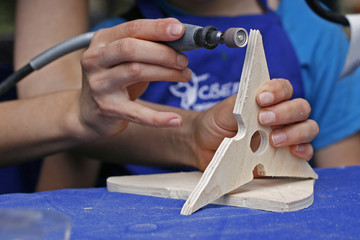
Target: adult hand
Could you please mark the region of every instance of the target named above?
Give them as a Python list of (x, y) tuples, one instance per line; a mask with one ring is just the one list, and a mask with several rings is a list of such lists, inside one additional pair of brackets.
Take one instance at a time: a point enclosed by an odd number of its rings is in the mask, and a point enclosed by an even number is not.
[[(317, 123), (315, 121), (308, 119), (311, 109), (309, 103), (303, 99), (298, 99), (288, 100), (292, 97), (293, 90), (289, 81), (284, 79), (274, 79), (267, 82), (259, 88), (256, 100), (258, 104), (261, 108), (259, 112), (258, 119), (259, 123), (266, 126), (271, 126), (273, 130), (270, 135), (269, 142), (275, 147), (290, 146), (291, 153), (307, 160), (312, 159), (313, 149), (310, 143), (317, 135), (319, 130)], [(237, 123), (235, 118), (232, 113), (236, 98), (234, 95), (214, 106), (206, 111), (198, 113), (195, 118), (193, 124), (194, 154), (197, 161), (196, 166), (201, 170), (205, 170), (223, 139), (226, 137), (230, 138), (235, 136), (237, 132)]]
[(97, 135), (106, 136), (118, 133), (125, 129), (129, 121), (149, 126), (160, 127), (176, 127), (181, 125), (182, 119), (179, 114), (168, 112), (158, 112), (133, 101), (143, 93), (147, 86), (149, 81), (178, 81), (183, 82), (191, 79), (191, 70), (187, 68), (188, 61), (186, 57), (158, 41), (171, 41), (180, 38), (184, 32), (184, 26), (176, 19), (169, 18), (154, 20), (137, 20), (118, 25), (114, 27), (97, 31), (94, 36), (88, 49), (83, 55), (81, 61), (83, 76), (83, 85), (79, 105), (80, 118), (85, 128), (94, 130)]

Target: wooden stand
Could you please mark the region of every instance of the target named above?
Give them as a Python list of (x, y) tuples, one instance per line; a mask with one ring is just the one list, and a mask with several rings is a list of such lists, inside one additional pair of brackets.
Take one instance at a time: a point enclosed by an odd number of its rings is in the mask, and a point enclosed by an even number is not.
[[(295, 211), (309, 207), (313, 202), (313, 191), (314, 179), (278, 178), (257, 178), (248, 183), (221, 197), (213, 202), (215, 204), (264, 210), (276, 212), (282, 212)], [(107, 178), (107, 189), (111, 192), (118, 192), (135, 194), (159, 197), (186, 200), (194, 189), (202, 176), (202, 172), (180, 172), (176, 173), (145, 175), (126, 176), (114, 177)]]
[[(253, 170), (257, 167), (258, 174), (262, 176), (292, 177), (301, 178), (317, 178), (316, 174), (305, 160), (294, 156), (290, 152), (288, 147), (280, 148), (275, 148), (270, 145), (268, 140), (271, 131), (270, 127), (261, 126), (258, 122), (257, 118), (259, 107), (256, 102), (256, 92), (259, 86), (265, 82), (270, 80), (261, 35), (259, 31), (250, 30), (249, 40), (237, 98), (233, 112), (238, 124), (238, 134), (233, 138), (225, 138), (217, 150), (212, 160), (204, 172), (200, 180), (185, 203), (181, 211), (182, 215), (189, 215), (209, 203), (213, 202), (228, 193), (253, 180)], [(260, 144), (257, 149), (252, 150), (250, 146), (253, 138), (256, 134), (260, 135)], [(310, 180), (312, 184), (308, 185), (308, 192), (313, 190), (313, 180)], [(275, 181), (272, 186), (277, 188), (279, 183)], [(266, 210), (272, 209), (271, 206), (262, 208)], [(177, 184), (183, 184), (181, 181)]]

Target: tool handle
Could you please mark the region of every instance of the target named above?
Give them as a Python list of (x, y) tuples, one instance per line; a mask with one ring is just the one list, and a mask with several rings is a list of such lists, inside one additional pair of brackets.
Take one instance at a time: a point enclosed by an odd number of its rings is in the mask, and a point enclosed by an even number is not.
[(202, 28), (202, 27), (189, 24), (184, 24), (185, 28), (185, 30), (184, 34), (180, 39), (173, 41), (165, 42), (165, 44), (174, 49), (178, 51), (187, 51), (197, 49), (202, 47), (200, 46), (198, 46), (195, 41), (194, 37), (196, 33), (196, 31)]

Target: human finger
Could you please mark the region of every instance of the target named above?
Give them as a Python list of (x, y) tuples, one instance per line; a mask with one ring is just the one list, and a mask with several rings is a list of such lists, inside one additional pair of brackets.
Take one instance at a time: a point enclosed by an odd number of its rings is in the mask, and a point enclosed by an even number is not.
[(168, 127), (178, 127), (182, 125), (182, 118), (179, 114), (171, 112), (160, 112), (144, 106), (138, 103), (132, 101), (128, 101), (123, 105), (121, 114), (121, 118), (124, 120), (147, 126), (163, 128)]
[(182, 36), (185, 30), (184, 26), (181, 22), (174, 18), (166, 18), (164, 19), (140, 19), (120, 24), (111, 28), (102, 29), (96, 32), (91, 42), (92, 45), (99, 44), (106, 44), (113, 41), (123, 38), (130, 37), (152, 41), (171, 41), (176, 40)]
[(190, 69), (186, 68), (183, 70), (178, 70), (155, 65), (139, 63), (125, 63), (112, 68), (97, 74), (89, 79), (89, 84), (93, 90), (94, 89), (104, 91), (112, 91), (118, 88), (124, 89), (132, 85), (142, 82), (158, 81), (181, 82), (186, 82), (190, 80), (192, 73)]
[(270, 135), (270, 142), (273, 146), (278, 147), (294, 145), (304, 143), (308, 143), (312, 141), (317, 135), (319, 131), (319, 127), (315, 121), (310, 119), (309, 120), (286, 126), (280, 129), (273, 130)]
[(163, 44), (131, 38), (122, 38), (124, 39), (117, 40), (101, 48), (89, 49), (86, 54), (89, 55), (88, 58), (93, 59), (98, 59), (98, 63), (101, 67), (108, 68), (120, 64), (124, 62), (137, 62), (150, 63), (177, 69), (181, 70), (185, 68), (188, 64), (188, 60), (185, 55), (174, 50), (170, 48)]
[(262, 85), (259, 89), (257, 93), (256, 100), (259, 106), (264, 107), (272, 105), (280, 102), (285, 101), (290, 99), (293, 93), (293, 88), (291, 84), (288, 80), (284, 79), (273, 79), (270, 81), (268, 81)]
[(263, 125), (268, 126), (272, 126), (286, 124), (294, 123), (306, 120), (309, 116), (311, 112), (311, 108), (309, 103), (304, 99), (294, 99), (290, 101), (287, 101), (279, 103), (270, 107), (262, 108), (259, 112), (258, 117), (258, 121)]
[(309, 143), (305, 143), (303, 144), (299, 144), (290, 146), (290, 150), (292, 154), (308, 161), (313, 157), (314, 151), (313, 146)]

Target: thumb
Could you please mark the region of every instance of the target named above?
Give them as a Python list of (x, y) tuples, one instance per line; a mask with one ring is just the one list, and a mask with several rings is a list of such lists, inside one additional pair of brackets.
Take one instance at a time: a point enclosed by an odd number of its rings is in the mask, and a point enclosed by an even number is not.
[(237, 132), (238, 127), (237, 122), (233, 114), (233, 109), (235, 104), (236, 96), (235, 94), (216, 105), (214, 107), (215, 112), (214, 117), (215, 122), (219, 128), (229, 132)]

